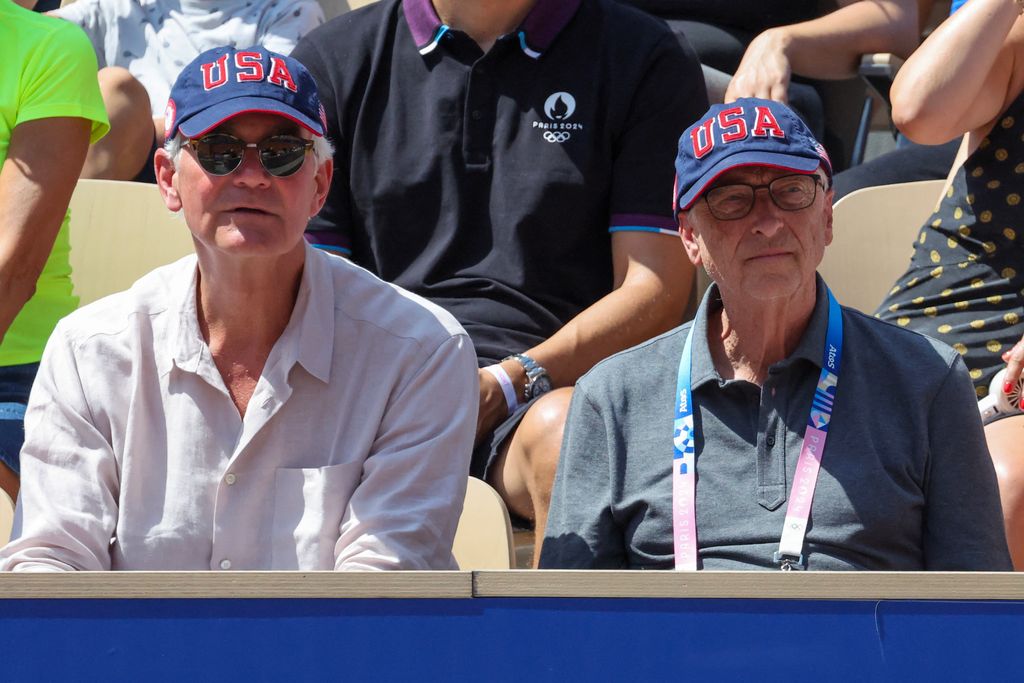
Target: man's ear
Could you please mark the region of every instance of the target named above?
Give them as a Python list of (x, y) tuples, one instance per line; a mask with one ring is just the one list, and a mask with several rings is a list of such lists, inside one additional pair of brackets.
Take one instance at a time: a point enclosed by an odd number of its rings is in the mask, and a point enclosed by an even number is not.
[(698, 243), (695, 235), (692, 221), (690, 219), (688, 211), (681, 211), (677, 213), (677, 219), (679, 227), (679, 232), (684, 248), (689, 259), (695, 266), (703, 266)]
[(825, 232), (824, 237), (826, 246), (830, 245), (833, 240), (833, 206), (834, 190), (830, 189), (825, 192), (825, 204), (824, 208), (825, 214)]
[(316, 190), (311, 208), (310, 218), (314, 217), (322, 208), (326, 201), (330, 188), (333, 175), (333, 158), (328, 158), (318, 166), (314, 181), (316, 186)]
[(153, 162), (158, 187), (165, 204), (170, 211), (175, 212), (179, 211), (182, 206), (178, 190), (175, 184), (176, 169), (169, 153), (164, 148), (158, 148), (155, 153)]

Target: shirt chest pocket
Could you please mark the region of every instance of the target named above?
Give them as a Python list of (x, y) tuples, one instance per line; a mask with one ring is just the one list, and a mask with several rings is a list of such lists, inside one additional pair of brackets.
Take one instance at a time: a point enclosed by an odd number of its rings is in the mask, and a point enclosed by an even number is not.
[(350, 499), (361, 478), (362, 462), (352, 462), (317, 468), (279, 468), (275, 473), (272, 528), (272, 570), (329, 570), (334, 568), (335, 546), (340, 536), (340, 527)]

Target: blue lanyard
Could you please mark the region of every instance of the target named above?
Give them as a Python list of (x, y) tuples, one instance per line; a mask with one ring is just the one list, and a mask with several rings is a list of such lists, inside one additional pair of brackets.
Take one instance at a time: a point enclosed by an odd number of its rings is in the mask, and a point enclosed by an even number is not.
[[(774, 558), (781, 568), (788, 569), (803, 565), (802, 548), (814, 489), (837, 391), (843, 340), (842, 311), (831, 291), (826, 288), (829, 306), (826, 341), (823, 352), (822, 367), (812, 404), (790, 495), (780, 547)], [(695, 570), (697, 562), (695, 503), (696, 460), (691, 383), (692, 341), (694, 324), (688, 333), (680, 360), (677, 383), (673, 441), (673, 531), (676, 569)]]

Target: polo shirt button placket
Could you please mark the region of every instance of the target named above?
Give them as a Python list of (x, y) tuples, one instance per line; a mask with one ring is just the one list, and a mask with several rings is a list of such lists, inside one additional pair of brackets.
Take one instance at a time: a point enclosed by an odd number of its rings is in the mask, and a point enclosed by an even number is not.
[(468, 164), (474, 166), (483, 166), (489, 162), (493, 139), (493, 120), (488, 124), (486, 108), (491, 105), (494, 93), (487, 76), (487, 68), (476, 64), (470, 73), (466, 103), (469, 120), (466, 124), (466, 130), (465, 151)]

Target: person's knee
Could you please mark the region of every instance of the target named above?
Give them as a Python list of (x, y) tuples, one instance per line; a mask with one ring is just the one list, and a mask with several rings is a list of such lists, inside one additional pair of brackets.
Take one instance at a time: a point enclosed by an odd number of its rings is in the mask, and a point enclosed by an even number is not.
[(986, 426), (986, 438), (999, 483), (1004, 510), (1019, 509), (1024, 513), (1024, 415), (1001, 419)]
[(1008, 523), (1012, 520), (1024, 530), (1024, 415), (1001, 419), (988, 425), (985, 430), (987, 442), (998, 481), (1004, 515)]
[(572, 388), (561, 388), (553, 391), (538, 399), (526, 414), (520, 427), (522, 431), (524, 457), (527, 463), (535, 472), (553, 476), (556, 467), (566, 420), (572, 395)]
[(1015, 568), (1019, 571), (1024, 569), (1024, 415), (1001, 419), (986, 426), (986, 438), (997, 477), (1007, 540)]
[(544, 515), (557, 468), (562, 436), (572, 392), (571, 388), (562, 388), (551, 392), (535, 402), (526, 413), (490, 472), (486, 481), (496, 488), (511, 510), (517, 515), (526, 519), (535, 520), (538, 514)]

